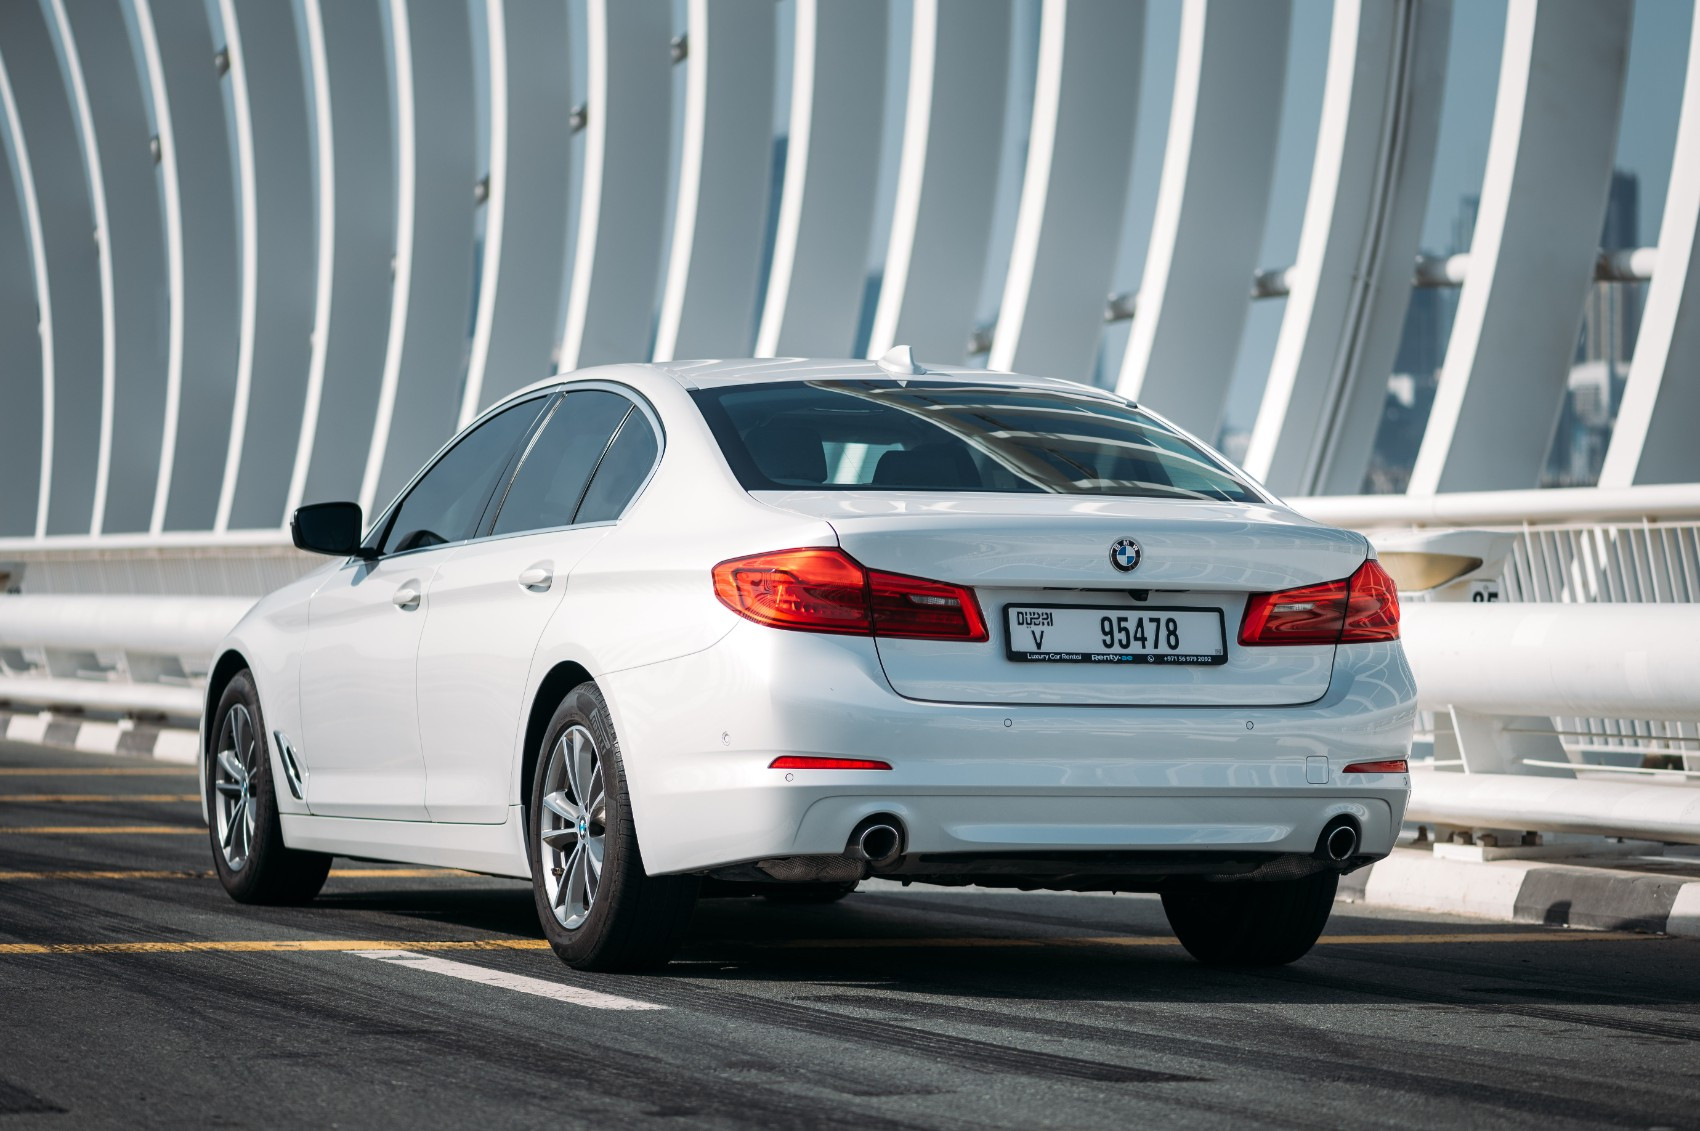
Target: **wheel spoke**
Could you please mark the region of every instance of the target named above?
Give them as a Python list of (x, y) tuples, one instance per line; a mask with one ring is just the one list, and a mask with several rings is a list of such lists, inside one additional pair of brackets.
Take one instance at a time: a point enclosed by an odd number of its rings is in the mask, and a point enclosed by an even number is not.
[(569, 789), (574, 799), (582, 800), (584, 796), (579, 771), (578, 751), (582, 743), (582, 732), (576, 727), (567, 731), (561, 738), (561, 755), (564, 760)]
[(599, 879), (603, 861), (604, 844), (601, 838), (591, 837), (586, 839), (586, 855), (591, 875), (595, 879)]
[(570, 909), (576, 912), (588, 911), (590, 902), (588, 881), (589, 871), (586, 852), (580, 851), (575, 853), (573, 861), (568, 870), (567, 883), (571, 890)]
[(232, 806), (222, 838), (223, 847), (232, 851), (234, 837), (239, 823), (243, 820), (247, 803), (246, 798), (241, 798)]
[(222, 751), (218, 754), (219, 765), (239, 787), (248, 780), (248, 773), (238, 758), (234, 749)]
[(219, 781), (214, 783), (217, 791), (224, 796), (237, 797), (241, 795), (242, 791), (242, 786), (239, 782)]
[(578, 843), (578, 832), (576, 824), (551, 830), (546, 830), (541, 833), (541, 840), (546, 844), (557, 851), (566, 851)]
[(580, 815), (578, 806), (566, 796), (565, 791), (558, 791), (546, 794), (542, 799), (543, 806), (553, 814), (576, 827)]
[(582, 728), (575, 728), (572, 752), (573, 763), (572, 776), (575, 797), (582, 806), (593, 793), (593, 778), (595, 767), (595, 749), (594, 744)]
[(553, 902), (556, 907), (561, 907), (565, 904), (568, 897), (579, 859), (582, 854), (582, 844), (575, 846), (562, 870), (562, 874)]
[(591, 773), (587, 789), (588, 796), (585, 805), (588, 817), (599, 826), (604, 823), (602, 819), (606, 808), (604, 776), (601, 765), (599, 761)]

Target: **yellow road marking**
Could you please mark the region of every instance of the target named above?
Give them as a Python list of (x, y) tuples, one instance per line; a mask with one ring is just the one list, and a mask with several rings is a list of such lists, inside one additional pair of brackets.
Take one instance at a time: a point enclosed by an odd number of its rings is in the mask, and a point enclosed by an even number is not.
[(117, 834), (132, 835), (158, 834), (165, 835), (206, 835), (205, 827), (188, 827), (149, 825), (103, 826), (96, 827), (74, 826), (0, 826), (0, 834), (39, 835), (113, 835)]
[(197, 770), (185, 767), (160, 768), (66, 767), (0, 767), (0, 775), (9, 776), (155, 775), (160, 776), (196, 776)]
[(549, 944), (541, 939), (418, 940), (390, 941), (333, 939), (302, 939), (298, 940), (206, 940), (184, 941), (38, 944), (30, 943), (0, 944), (0, 956), (27, 955), (152, 954), (219, 952), (228, 953), (280, 952), (336, 952), (364, 950), (450, 951), (455, 950), (545, 950)]
[(479, 873), (455, 869), (431, 868), (378, 868), (374, 869), (334, 869), (328, 874), (334, 878), (381, 878), (466, 877), (480, 877)]
[[(152, 870), (129, 869), (119, 870), (0, 871), (0, 882), (15, 881), (28, 881), (130, 879), (208, 879), (215, 874), (210, 870)], [(382, 878), (473, 877), (479, 874), (452, 869), (416, 868), (365, 869), (354, 868), (350, 869), (334, 869), (329, 873), (332, 878)]]
[(165, 803), (192, 802), (200, 800), (200, 794), (146, 794), (124, 795), (92, 794), (14, 794), (0, 796), (0, 803), (122, 803), (126, 802), (147, 803)]
[[(364, 950), (452, 951), (546, 950), (548, 943), (540, 939), (491, 938), (472, 940), (428, 940), (394, 941), (335, 939), (264, 940), (206, 940), (86, 943), (0, 943), (0, 956), (126, 954), (312, 952), (338, 952)], [(1174, 938), (1158, 936), (1103, 936), (1076, 938), (990, 939), (983, 938), (794, 940), (760, 945), (790, 948), (927, 947), (1178, 946)], [(1322, 938), (1320, 944), (1393, 945), (1416, 943), (1483, 943), (1654, 940), (1663, 936), (1618, 932), (1552, 931), (1489, 932), (1469, 934), (1345, 935)]]
[[(1081, 947), (1160, 947), (1181, 945), (1176, 938), (1165, 936), (1091, 936), (1081, 937), (975, 938), (905, 938), (883, 937), (824, 939), (798, 939), (754, 944), (760, 946), (791, 949), (845, 949)], [(1316, 945), (1381, 945), (1646, 940), (1664, 936), (1627, 932), (1566, 930), (1554, 928), (1542, 931), (1512, 931), (1469, 933), (1350, 935), (1323, 936)]]

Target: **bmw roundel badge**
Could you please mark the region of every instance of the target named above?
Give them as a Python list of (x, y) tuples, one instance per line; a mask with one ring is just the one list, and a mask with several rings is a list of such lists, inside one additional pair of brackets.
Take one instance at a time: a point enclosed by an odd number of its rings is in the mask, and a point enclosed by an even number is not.
[(1125, 573), (1131, 572), (1137, 568), (1142, 558), (1142, 549), (1138, 542), (1131, 538), (1122, 538), (1113, 543), (1109, 552), (1109, 558), (1112, 565), (1116, 570)]

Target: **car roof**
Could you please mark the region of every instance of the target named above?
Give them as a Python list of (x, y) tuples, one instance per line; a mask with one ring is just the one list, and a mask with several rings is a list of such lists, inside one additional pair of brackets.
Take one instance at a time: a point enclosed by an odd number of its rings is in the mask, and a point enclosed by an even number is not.
[(787, 358), (713, 359), (632, 363), (599, 367), (557, 374), (529, 386), (521, 392), (552, 387), (571, 380), (615, 377), (618, 371), (645, 370), (671, 379), (687, 390), (720, 388), (730, 386), (805, 380), (864, 380), (899, 381), (958, 380), (980, 385), (997, 385), (1085, 393), (1121, 403), (1125, 400), (1110, 391), (1073, 381), (957, 366), (925, 366), (921, 373), (895, 373), (871, 359)]

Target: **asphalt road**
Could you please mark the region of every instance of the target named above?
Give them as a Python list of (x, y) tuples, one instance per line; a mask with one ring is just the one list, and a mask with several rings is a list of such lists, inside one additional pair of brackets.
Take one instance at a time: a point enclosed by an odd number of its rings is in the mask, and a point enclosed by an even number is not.
[(340, 861), (321, 899), (306, 909), (245, 908), (228, 900), (214, 877), (188, 769), (0, 744), (0, 1129), (123, 1126), (625, 1126), (803, 1128), (1445, 1127), (1700, 1126), (1700, 950), (1694, 942), (1376, 913), (1341, 904), (1322, 945), (1298, 965), (1270, 972), (1215, 972), (1196, 965), (1168, 936), (1159, 904), (1151, 897), (1020, 894), (877, 885), (830, 907), (788, 908), (753, 899), (704, 901), (681, 959), (655, 977), (586, 976), (564, 967), (542, 946), (526, 884), (435, 871)]

